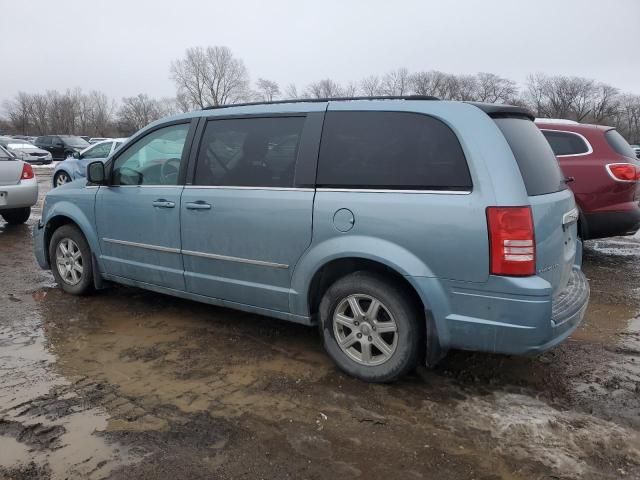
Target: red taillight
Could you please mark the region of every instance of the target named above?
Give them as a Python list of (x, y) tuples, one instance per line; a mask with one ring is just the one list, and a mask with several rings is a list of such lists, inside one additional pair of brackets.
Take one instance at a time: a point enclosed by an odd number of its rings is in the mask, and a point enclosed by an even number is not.
[(487, 214), (490, 248), (490, 273), (494, 275), (515, 276), (529, 276), (535, 274), (535, 243), (532, 213), (530, 207), (487, 207)]
[(607, 164), (606, 168), (609, 174), (614, 180), (622, 182), (634, 182), (640, 180), (640, 169), (633, 164), (629, 163), (615, 163), (613, 164)]
[(30, 164), (26, 163), (24, 163), (21, 175), (21, 180), (33, 179), (35, 175), (33, 169)]

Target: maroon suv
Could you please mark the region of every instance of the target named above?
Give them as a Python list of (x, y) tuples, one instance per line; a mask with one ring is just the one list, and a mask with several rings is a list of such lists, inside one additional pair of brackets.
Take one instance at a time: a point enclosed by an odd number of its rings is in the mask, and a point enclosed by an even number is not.
[(640, 163), (636, 158), (634, 151), (623, 137), (613, 127), (583, 124), (566, 121), (547, 121), (540, 119), (535, 122), (546, 137), (558, 159), (561, 167), (573, 192), (580, 211), (579, 230), (582, 239), (591, 239), (635, 233), (640, 227)]

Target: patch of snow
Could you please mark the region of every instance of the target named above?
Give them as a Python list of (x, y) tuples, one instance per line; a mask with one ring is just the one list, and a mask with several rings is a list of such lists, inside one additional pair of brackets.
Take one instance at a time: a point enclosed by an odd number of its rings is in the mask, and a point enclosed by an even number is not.
[(490, 397), (472, 397), (459, 404), (458, 408), (466, 426), (489, 433), (496, 441), (496, 449), (509, 455), (528, 461), (539, 461), (564, 477), (579, 478), (592, 473), (589, 462), (595, 458), (619, 457), (623, 456), (635, 463), (640, 462), (640, 435), (618, 425), (584, 413), (558, 410), (542, 401), (526, 395), (500, 392), (496, 392)]

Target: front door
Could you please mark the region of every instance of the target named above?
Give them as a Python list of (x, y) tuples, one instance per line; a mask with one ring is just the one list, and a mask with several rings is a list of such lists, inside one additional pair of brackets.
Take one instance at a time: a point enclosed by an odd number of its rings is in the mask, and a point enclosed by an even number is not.
[(157, 128), (138, 139), (115, 157), (109, 169), (111, 173), (110, 186), (99, 187), (96, 200), (96, 220), (101, 248), (101, 258), (107, 274), (117, 277), (184, 291), (184, 284), (180, 237), (180, 199), (183, 188), (182, 175), (186, 161), (190, 123), (179, 123)]
[(312, 231), (313, 188), (304, 188), (295, 183), (297, 158), (305, 154), (299, 149), (306, 116), (218, 119), (207, 122), (199, 149), (193, 184), (186, 186), (181, 201), (182, 249), (187, 290), (192, 293), (278, 311), (288, 311), (291, 274), (296, 263), (310, 244)]

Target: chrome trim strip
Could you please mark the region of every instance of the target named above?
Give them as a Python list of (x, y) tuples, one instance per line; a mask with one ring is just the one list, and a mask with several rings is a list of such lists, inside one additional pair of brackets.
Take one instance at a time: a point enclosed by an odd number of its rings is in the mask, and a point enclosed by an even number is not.
[(579, 133), (571, 131), (563, 130), (552, 129), (539, 127), (541, 131), (547, 131), (554, 132), (571, 134), (580, 137), (584, 141), (588, 148), (588, 151), (583, 153), (575, 154), (556, 155), (556, 157), (562, 157), (560, 158), (571, 157), (581, 156), (588, 155), (593, 153), (593, 148), (589, 141), (584, 136)]
[(176, 184), (178, 185), (107, 185), (104, 187), (111, 188), (182, 188), (185, 186), (181, 184)]
[(259, 260), (255, 260), (237, 257), (194, 251), (184, 250), (174, 248), (121, 240), (106, 238), (102, 238), (104, 242), (140, 248), (164, 252), (171, 253), (180, 253), (191, 256), (220, 260), (263, 266), (285, 269), (289, 268), (289, 265)]
[(431, 194), (454, 195), (467, 195), (472, 194), (470, 190), (461, 191), (439, 190), (407, 190), (385, 189), (360, 189), (338, 188), (318, 188), (317, 191), (322, 192), (338, 192), (361, 193), (393, 193), (416, 194)]
[(185, 188), (188, 189), (208, 189), (241, 190), (256, 190), (279, 191), (314, 191), (314, 188), (307, 188), (285, 187), (261, 187), (239, 186), (210, 186), (190, 185), (186, 185)]
[(289, 268), (289, 265), (259, 260), (255, 260), (237, 257), (228, 256), (195, 251), (183, 250), (181, 251), (185, 255), (200, 257), (205, 258), (243, 263), (285, 269)]
[(160, 251), (170, 253), (179, 253), (182, 251), (177, 248), (166, 247), (160, 246), (141, 243), (127, 241), (108, 238), (101, 239), (105, 242), (127, 246), (142, 248), (152, 250)]

